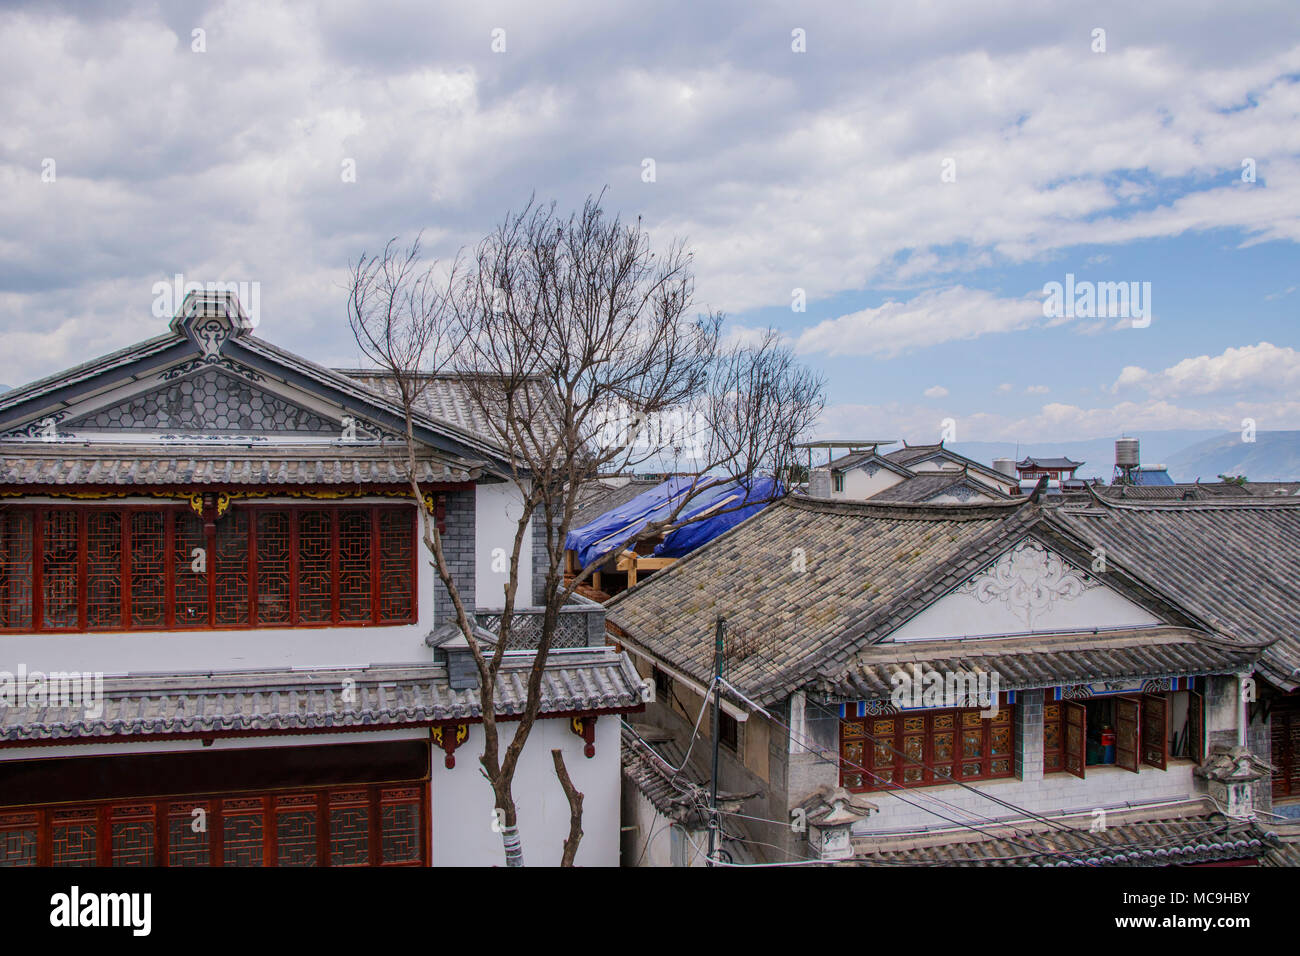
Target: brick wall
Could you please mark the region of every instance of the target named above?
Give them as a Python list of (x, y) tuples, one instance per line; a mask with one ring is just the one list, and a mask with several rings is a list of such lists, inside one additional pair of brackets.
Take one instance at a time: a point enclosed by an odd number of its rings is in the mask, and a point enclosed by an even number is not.
[(544, 514), (540, 509), (534, 513), (531, 523), (532, 527), (532, 603), (536, 606), (543, 604), (546, 598), (545, 589), (549, 562), (545, 518)]
[[(446, 505), (446, 529), (442, 536), (444, 555), (466, 610), (472, 614), (475, 608), (476, 545), (475, 536), (476, 497), (474, 489), (447, 493)], [(449, 594), (439, 578), (435, 577), (435, 622), (455, 621), (455, 610)], [(421, 556), (428, 554), (421, 544)]]
[(1015, 736), (1017, 741), (1015, 767), (1016, 773), (1022, 782), (1030, 783), (1043, 780), (1043, 722), (1044, 692), (1039, 690), (1018, 691), (1014, 714)]

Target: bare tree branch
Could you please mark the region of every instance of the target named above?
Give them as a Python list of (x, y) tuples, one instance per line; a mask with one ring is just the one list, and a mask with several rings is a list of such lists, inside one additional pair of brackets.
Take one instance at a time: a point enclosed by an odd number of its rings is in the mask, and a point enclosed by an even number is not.
[[(641, 223), (606, 216), (597, 195), (567, 217), (533, 200), (506, 218), (440, 281), (434, 266), (422, 266), (418, 239), (402, 252), (391, 241), (380, 257), (362, 257), (354, 268), (348, 315), (360, 348), (393, 379), (406, 419), (406, 462), (413, 498), (422, 501), (418, 478), (421, 451), (413, 426), (421, 417), (421, 393), (434, 374), (451, 375), (499, 451), (497, 467), (517, 489), (519, 506), (495, 644), (484, 649), (447, 565), (436, 524), (421, 506), (423, 539), (478, 669), (485, 744), (480, 760), (502, 814), (507, 866), (522, 864), (512, 780), (541, 708), (543, 676), (563, 607), (608, 555), (599, 556), (566, 582), (564, 542), (583, 491), (605, 474), (688, 455), (689, 486), (654, 525), (631, 532), (615, 553), (703, 517), (683, 517), (691, 501), (720, 477), (748, 484), (763, 476), (786, 480), (771, 496), (787, 493), (794, 446), (822, 412), (824, 384), (797, 362), (774, 330), (746, 342), (723, 344), (720, 313), (695, 311), (693, 258), (680, 240), (657, 253)], [(525, 708), (503, 749), (495, 714), (495, 690), (502, 665), (512, 645), (524, 542), (538, 520), (545, 535), (544, 580), (538, 588), (543, 621), (527, 674)], [(752, 498), (712, 510), (711, 517), (754, 504)], [(675, 415), (676, 428), (660, 427)]]
[(573, 867), (579, 844), (583, 836), (582, 821), (584, 794), (576, 789), (569, 776), (561, 749), (552, 749), (551, 753), (556, 773), (568, 801), (571, 813), (569, 832), (563, 843), (561, 867)]

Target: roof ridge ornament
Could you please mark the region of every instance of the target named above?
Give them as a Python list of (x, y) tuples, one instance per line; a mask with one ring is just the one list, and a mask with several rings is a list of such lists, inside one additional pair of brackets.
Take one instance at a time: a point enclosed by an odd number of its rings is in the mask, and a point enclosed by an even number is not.
[(235, 337), (243, 336), (253, 328), (254, 323), (244, 310), (236, 292), (220, 286), (233, 284), (212, 283), (207, 289), (188, 291), (169, 326), (173, 332), (184, 335), (197, 345), (205, 358), (214, 358), (220, 354), (226, 342)]

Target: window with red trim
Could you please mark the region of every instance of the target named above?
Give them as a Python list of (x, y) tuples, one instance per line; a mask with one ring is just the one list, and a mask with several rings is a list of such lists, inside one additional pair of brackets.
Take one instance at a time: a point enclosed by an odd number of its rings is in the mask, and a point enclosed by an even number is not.
[(984, 718), (979, 709), (912, 711), (897, 714), (844, 719), (840, 721), (841, 785), (850, 790), (860, 791), (949, 784), (955, 781), (996, 779), (1015, 775), (1013, 705), (1002, 704), (993, 718)]
[(0, 508), (0, 630), (77, 632), (341, 625), (356, 626), (412, 623), (416, 620), (414, 515), (410, 506), (374, 505), (267, 505), (237, 505), (209, 527), (187, 506), (16, 505)]

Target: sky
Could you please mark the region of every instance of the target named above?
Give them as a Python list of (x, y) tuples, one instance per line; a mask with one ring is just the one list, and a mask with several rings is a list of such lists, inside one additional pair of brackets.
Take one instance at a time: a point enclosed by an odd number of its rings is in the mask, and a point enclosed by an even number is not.
[[(658, 246), (683, 238), (695, 252), (698, 307), (724, 311), (734, 337), (771, 325), (827, 380), (828, 408), (816, 437), (984, 440), (1063, 441), (1171, 428), (1300, 429), (1300, 3), (1279, 2), (905, 2), (773, 4), (758, 2), (397, 2), (306, 4), (274, 2), (62, 2), (0, 3), (0, 383), (18, 385), (162, 332), (158, 282), (256, 282), (259, 335), (326, 365), (359, 365), (345, 313), (348, 262), (422, 230), (429, 254), (450, 259), (533, 195), (570, 207), (606, 188), (606, 208), (643, 221)], [(1131, 300), (1063, 302), (1067, 282), (1077, 291), (1122, 282)]]

